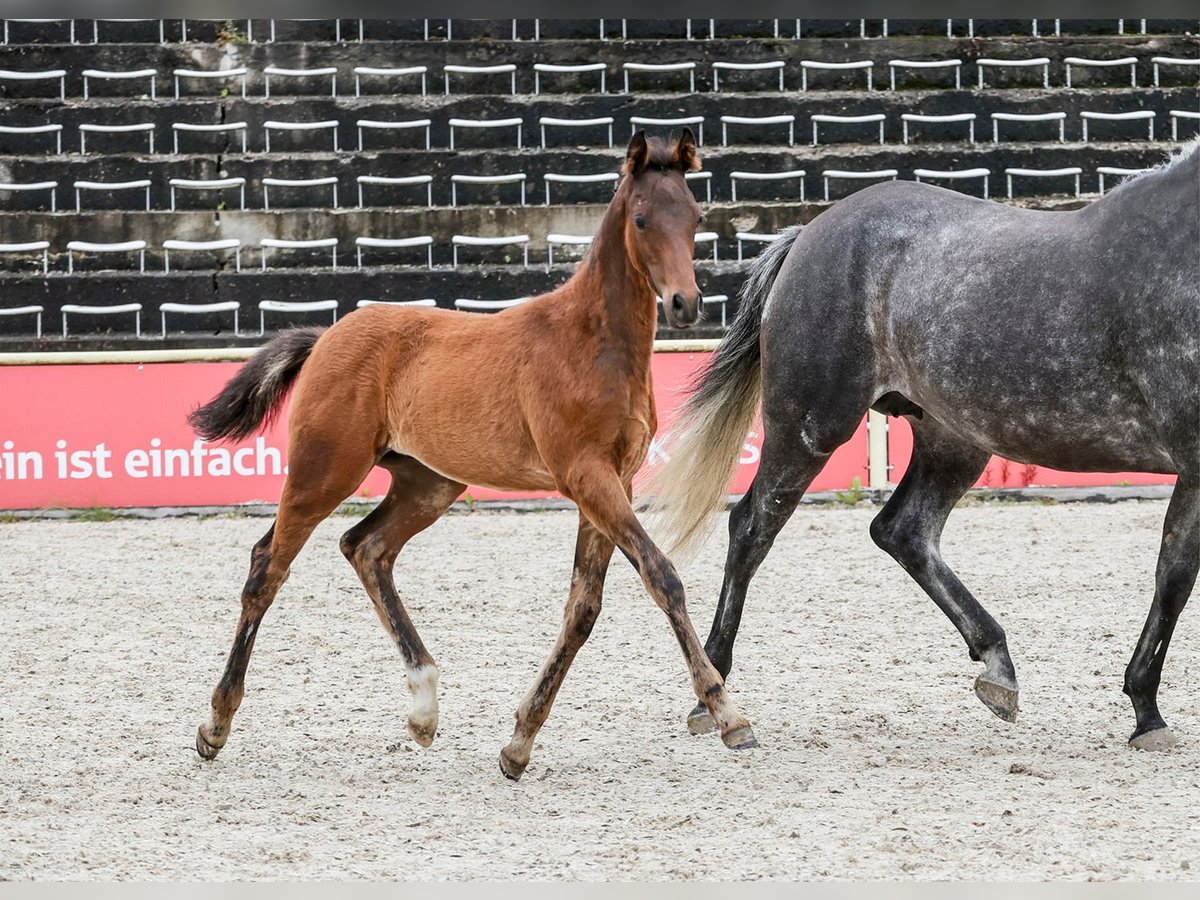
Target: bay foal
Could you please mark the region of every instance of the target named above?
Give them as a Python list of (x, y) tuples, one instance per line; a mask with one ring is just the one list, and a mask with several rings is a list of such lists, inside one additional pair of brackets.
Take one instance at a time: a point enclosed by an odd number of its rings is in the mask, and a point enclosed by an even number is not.
[(520, 705), (511, 742), (500, 753), (500, 767), (507, 778), (519, 778), (568, 668), (599, 615), (604, 578), (615, 544), (630, 561), (670, 622), (687, 661), (694, 690), (731, 748), (756, 746), (750, 724), (735, 709), (691, 625), (676, 570), (640, 526), (630, 503), (632, 478), (643, 462), (657, 424), (650, 367), (660, 294), (670, 323), (683, 328), (698, 320), (702, 301), (693, 270), (694, 235), (701, 215), (683, 174), (699, 167), (692, 133), (687, 130), (669, 147), (638, 132), (631, 140), (616, 191), (585, 259), (567, 284), (513, 309), (487, 316), (432, 309), (373, 306), (354, 312), (328, 330), (289, 330), (274, 339), (240, 370), (216, 398), (189, 417), (197, 433), (208, 440), (245, 438), (277, 414), (294, 382), (289, 428), (289, 469), (274, 525), (253, 549), (236, 635), (224, 674), (212, 695), (212, 719), (199, 727), (196, 744), (201, 757), (212, 759), (227, 741), (259, 624), (311, 531), (353, 492), (375, 465), (392, 473), (391, 487), (380, 505), (344, 535), (340, 543), (404, 658), (413, 704), (408, 723), (411, 736), (424, 747), (433, 742), (438, 720), (436, 665), (408, 616), (392, 581), (393, 563), (406, 541), (438, 520), (469, 483), (510, 490), (557, 490), (580, 507), (574, 567), (561, 633), (533, 688)]

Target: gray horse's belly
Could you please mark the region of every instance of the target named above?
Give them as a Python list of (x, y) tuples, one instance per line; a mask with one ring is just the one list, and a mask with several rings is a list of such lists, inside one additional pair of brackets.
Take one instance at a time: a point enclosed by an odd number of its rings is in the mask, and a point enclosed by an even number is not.
[(995, 454), (1017, 462), (1070, 471), (1141, 471), (1174, 474), (1176, 467), (1148, 410), (1133, 396), (1110, 395), (1107, 403), (1097, 403), (1095, 398), (1077, 396), (1072, 403), (1070, 393), (1061, 394), (1062, 405), (1022, 396), (1020, 392), (980, 399), (955, 398), (954, 391), (938, 390), (933, 386), (915, 394), (928, 394), (922, 409), (968, 441)]

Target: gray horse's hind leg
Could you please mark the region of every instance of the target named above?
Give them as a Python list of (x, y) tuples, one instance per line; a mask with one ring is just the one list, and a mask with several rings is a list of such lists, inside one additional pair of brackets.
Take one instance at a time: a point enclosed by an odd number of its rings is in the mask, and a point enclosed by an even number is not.
[(1015, 721), (1018, 709), (1018, 690), (1015, 671), (1008, 652), (1004, 631), (967, 589), (943, 559), (939, 542), (948, 514), (985, 469), (990, 454), (947, 433), (935, 421), (911, 421), (914, 429), (914, 449), (911, 463), (898, 488), (871, 525), (871, 538), (905, 569), (955, 625), (967, 643), (972, 659), (985, 661), (986, 671), (976, 679), (975, 692), (990, 710), (1005, 721)]
[(1148, 617), (1126, 672), (1124, 690), (1131, 698), (1138, 723), (1129, 743), (1137, 749), (1167, 749), (1174, 745), (1176, 739), (1159, 713), (1157, 696), (1164, 659), (1176, 622), (1192, 591), (1200, 564), (1200, 487), (1195, 477), (1181, 476), (1174, 490), (1166, 517), (1156, 575), (1156, 590)]

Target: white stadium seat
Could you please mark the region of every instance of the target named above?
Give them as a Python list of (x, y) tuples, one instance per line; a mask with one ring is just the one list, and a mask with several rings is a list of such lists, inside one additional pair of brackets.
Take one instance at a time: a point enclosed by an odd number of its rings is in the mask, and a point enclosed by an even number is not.
[(962, 59), (931, 60), (921, 61), (894, 59), (888, 61), (890, 88), (892, 92), (896, 90), (896, 69), (927, 70), (947, 68), (952, 68), (954, 72), (955, 84), (955, 89), (961, 89), (961, 68), (963, 63)]
[(964, 113), (940, 115), (933, 115), (910, 113), (901, 114), (903, 141), (904, 145), (909, 143), (909, 124), (944, 124), (962, 122), (968, 122), (968, 139), (971, 144), (975, 143), (975, 121), (977, 117), (975, 113)]
[(150, 211), (150, 191), (152, 183), (150, 179), (139, 179), (123, 182), (99, 182), (83, 180), (76, 180), (73, 186), (75, 191), (76, 211), (81, 211), (81, 191), (94, 191), (107, 194), (117, 191), (130, 190), (143, 190), (145, 195), (145, 210)]
[(1033, 113), (1029, 114), (1015, 113), (991, 113), (993, 128), (993, 142), (999, 142), (999, 122), (1004, 121), (1024, 123), (1041, 122), (1052, 122), (1057, 121), (1059, 125), (1059, 142), (1065, 142), (1065, 126), (1066, 112), (1049, 112), (1047, 113)]
[(363, 185), (370, 185), (400, 187), (414, 185), (422, 185), (426, 186), (427, 206), (433, 207), (432, 190), (432, 175), (415, 175), (413, 176), (390, 177), (382, 176), (357, 176), (356, 181), (358, 189), (358, 205), (360, 209), (365, 207)]
[(428, 67), (424, 65), (416, 65), (418, 66), (384, 67), (358, 66), (353, 69), (355, 80), (355, 97), (361, 96), (361, 82), (362, 78), (375, 79), (396, 79), (419, 75), (422, 95), (426, 95), (427, 91), (426, 79)]
[(221, 80), (236, 78), (240, 80), (242, 98), (246, 97), (246, 80), (248, 72), (247, 67), (234, 67), (229, 69), (209, 70), (201, 70), (180, 68), (173, 71), (175, 94), (176, 99), (180, 99), (180, 79), (188, 79), (208, 81)]
[(739, 180), (760, 182), (777, 181), (799, 181), (799, 202), (805, 202), (805, 183), (806, 169), (771, 172), (730, 171), (731, 200), (737, 202), (737, 184)]
[(44, 125), (22, 126), (0, 125), (0, 134), (21, 135), (55, 134), (55, 153), (62, 154), (62, 134), (63, 126), (59, 124), (42, 124)]
[(332, 311), (332, 320), (335, 324), (337, 319), (338, 300), (332, 300), (304, 301), (282, 301), (264, 300), (259, 302), (258, 306), (260, 314), (260, 336), (265, 333), (265, 312), (279, 312), (292, 314), (327, 311)]
[(1116, 59), (1106, 60), (1092, 59), (1077, 57), (1068, 57), (1064, 59), (1066, 78), (1066, 88), (1072, 88), (1072, 66), (1079, 68), (1108, 68), (1130, 66), (1130, 88), (1136, 88), (1136, 66), (1138, 61), (1136, 57), (1124, 57)]
[(866, 171), (859, 171), (828, 169), (822, 172), (822, 177), (824, 188), (824, 200), (829, 201), (829, 195), (830, 181), (835, 180), (866, 181), (895, 180), (898, 176), (898, 169), (886, 169)]
[(59, 99), (65, 103), (65, 78), (67, 73), (65, 69), (58, 69), (34, 71), (17, 71), (0, 69), (0, 82), (32, 82), (50, 80), (59, 82)]
[(1119, 122), (1126, 121), (1146, 121), (1148, 125), (1148, 140), (1154, 141), (1154, 122), (1157, 114), (1152, 110), (1136, 110), (1127, 112), (1113, 113), (1085, 111), (1080, 112), (1082, 124), (1082, 138), (1085, 143), (1089, 140), (1089, 121)]
[(268, 64), (262, 71), (264, 82), (264, 97), (270, 97), (270, 77), (294, 79), (305, 79), (329, 77), (331, 82), (331, 96), (337, 97), (336, 82), (337, 68), (331, 66), (306, 69), (285, 68)]
[(873, 61), (867, 60), (840, 62), (828, 62), (809, 60), (800, 60), (802, 76), (801, 90), (808, 90), (809, 71), (840, 71), (863, 70), (866, 74), (867, 91), (873, 90)]
[(44, 240), (39, 241), (12, 243), (0, 243), (0, 254), (20, 254), (34, 252), (40, 252), (42, 260), (43, 275), (48, 274), (48, 256), (49, 242)]
[(724, 71), (728, 73), (737, 72), (759, 72), (778, 71), (778, 88), (780, 92), (784, 91), (784, 70), (785, 64), (783, 60), (772, 60), (760, 62), (738, 62), (716, 61), (711, 63), (714, 93), (720, 91), (719, 72)]
[(237, 237), (204, 241), (198, 241), (175, 239), (169, 239), (162, 242), (162, 246), (164, 253), (164, 272), (170, 272), (170, 251), (183, 252), (218, 252), (230, 250), (234, 250), (236, 271), (241, 272), (240, 265), (241, 241)]
[(1074, 196), (1078, 197), (1080, 193), (1080, 177), (1083, 170), (1079, 167), (1066, 167), (1051, 169), (1037, 169), (1018, 167), (1005, 168), (1007, 187), (1007, 195), (1009, 199), (1013, 199), (1013, 176), (1044, 178), (1074, 177)]
[(519, 184), (521, 206), (526, 206), (526, 184), (527, 176), (524, 172), (491, 176), (479, 176), (463, 174), (451, 175), (452, 201), (452, 206), (457, 208), (457, 189), (459, 184), (470, 185), (488, 185)]
[(450, 73), (475, 76), (483, 76), (497, 74), (510, 74), (510, 93), (516, 95), (516, 64), (480, 65), (460, 65), (448, 64), (443, 67), (444, 81), (444, 92), (447, 96), (451, 93), (450, 86)]
[(44, 307), (40, 305), (25, 305), (27, 306), (9, 307), (0, 307), (0, 316), (9, 317), (13, 317), (27, 315), (35, 315), (36, 331), (35, 335), (39, 340), (42, 336), (42, 315), (44, 311)]
[(1099, 166), (1097, 169), (1099, 194), (1105, 194), (1105, 176), (1125, 178), (1134, 176), (1150, 170), (1147, 168), (1133, 168), (1106, 166)]
[(270, 210), (268, 187), (293, 188), (332, 187), (332, 208), (339, 208), (338, 197), (338, 178), (334, 176), (295, 179), (264, 177), (261, 180), (263, 191), (263, 210)]
[(616, 183), (620, 176), (614, 172), (605, 173), (580, 175), (560, 173), (547, 173), (543, 176), (545, 192), (545, 205), (551, 205), (551, 191), (550, 187), (552, 183), (569, 184), (581, 184)]
[(458, 118), (452, 118), (448, 119), (449, 131), (449, 146), (451, 150), (455, 149), (455, 128), (480, 129), (516, 128), (516, 148), (522, 148), (522, 133), (523, 119), (519, 117), (485, 120)]
[(600, 94), (606, 93), (606, 84), (607, 64), (602, 62), (595, 63), (565, 64), (535, 63), (533, 67), (535, 75), (535, 94), (539, 94), (541, 86), (541, 76), (545, 74), (575, 74), (595, 72), (600, 73)]
[(260, 239), (260, 252), (261, 270), (265, 272), (267, 268), (268, 249), (291, 250), (318, 249), (330, 249), (332, 254), (331, 261), (331, 267), (335, 272), (337, 268), (337, 237), (301, 240), (266, 238)]
[(883, 145), (885, 137), (885, 114), (878, 113), (876, 114), (854, 115), (843, 115), (815, 114), (811, 116), (812, 122), (812, 145), (815, 146), (819, 143), (818, 128), (819, 123), (844, 125), (853, 124), (877, 123), (879, 133), (878, 142)]
[(177, 122), (172, 122), (173, 140), (173, 149), (175, 153), (179, 154), (179, 132), (203, 134), (224, 134), (232, 132), (240, 134), (242, 154), (247, 152), (247, 123), (241, 121), (215, 124), (196, 124)]
[(986, 69), (1041, 68), (1043, 77), (1043, 87), (1049, 89), (1049, 71), (1050, 59), (1046, 57), (1036, 57), (1038, 58), (1016, 59), (1007, 60), (990, 58), (981, 58), (976, 61), (978, 84), (978, 89), (982, 90), (984, 86), (984, 75)]
[(0, 182), (0, 194), (8, 192), (49, 191), (50, 199), (50, 212), (57, 212), (56, 195), (58, 181), (47, 181), (23, 183)]
[(689, 93), (695, 93), (695, 73), (696, 63), (692, 62), (666, 63), (658, 64), (646, 63), (626, 62), (622, 64), (624, 84), (624, 93), (630, 93), (629, 82), (630, 73), (657, 74), (662, 74), (680, 72), (687, 72), (689, 77)]
[(105, 134), (109, 135), (122, 134), (134, 134), (143, 133), (148, 136), (149, 153), (154, 154), (154, 136), (156, 127), (154, 123), (141, 123), (121, 125), (86, 123), (80, 123), (78, 127), (80, 142), (80, 154), (86, 154), (86, 134)]
[(788, 125), (788, 146), (794, 145), (794, 131), (795, 115), (787, 114), (759, 116), (752, 117), (748, 116), (726, 115), (720, 116), (722, 131), (722, 146), (728, 146), (728, 125), (766, 126), (784, 124)]
[(922, 168), (914, 168), (914, 176), (916, 181), (921, 182), (923, 178), (927, 180), (956, 180), (982, 178), (983, 184), (983, 198), (988, 200), (989, 192), (989, 183), (990, 169), (982, 167), (977, 167), (961, 170), (937, 170)]
[(452, 265), (457, 268), (459, 247), (487, 247), (520, 246), (523, 252), (523, 266), (528, 268), (528, 253), (529, 235), (523, 234), (500, 236), (477, 236), (454, 234), (451, 239), (452, 249)]
[(114, 305), (97, 305), (65, 304), (60, 307), (62, 319), (62, 337), (66, 338), (68, 334), (68, 314), (75, 314), (93, 316), (99, 315), (104, 316), (118, 314), (135, 313), (135, 335), (141, 337), (141, 318), (142, 303), (128, 303)]
[(356, 121), (358, 137), (358, 150), (363, 152), (363, 130), (402, 131), (412, 129), (424, 129), (425, 137), (425, 149), (430, 150), (430, 130), (433, 120), (427, 119), (422, 119), (402, 121), (385, 121), (362, 119)]
[(338, 120), (323, 120), (307, 122), (288, 122), (272, 120), (263, 121), (265, 152), (271, 153), (271, 131), (282, 131), (292, 133), (298, 133), (320, 131), (332, 131), (332, 148), (334, 152), (339, 152), (338, 135)]
[(89, 99), (89, 79), (110, 80), (136, 80), (149, 79), (149, 95), (152, 100), (156, 99), (156, 80), (157, 72), (153, 67), (133, 70), (123, 71), (115, 71), (95, 69), (85, 69), (81, 72), (83, 80), (83, 96), (85, 100)]
[(613, 147), (613, 125), (614, 119), (610, 116), (580, 119), (571, 119), (543, 116), (538, 119), (540, 131), (542, 148), (546, 148), (546, 127), (562, 127), (574, 129), (603, 126), (607, 126), (607, 147)]
[(427, 265), (429, 269), (433, 268), (432, 252), (433, 238), (429, 236), (416, 236), (412, 237), (392, 239), (387, 238), (357, 237), (355, 241), (357, 266), (361, 268), (363, 264), (363, 248), (390, 249), (404, 249), (414, 247), (424, 247), (426, 251)]
[(175, 194), (176, 190), (217, 191), (238, 187), (240, 192), (240, 208), (244, 211), (246, 207), (245, 196), (245, 190), (246, 180), (243, 176), (217, 179), (200, 179), (170, 178), (168, 183), (170, 194), (170, 207), (173, 212), (176, 208)]
[(220, 301), (211, 303), (185, 303), (167, 302), (159, 305), (161, 321), (161, 338), (167, 338), (167, 325), (166, 316), (168, 312), (189, 315), (201, 315), (232, 311), (233, 315), (234, 336), (240, 334), (239, 321), (240, 305), (238, 301)]
[(68, 242), (68, 274), (74, 274), (74, 253), (93, 254), (126, 253), (137, 252), (139, 260), (139, 272), (145, 272), (145, 250), (148, 243), (144, 240), (133, 240), (114, 242), (91, 242), (75, 240)]

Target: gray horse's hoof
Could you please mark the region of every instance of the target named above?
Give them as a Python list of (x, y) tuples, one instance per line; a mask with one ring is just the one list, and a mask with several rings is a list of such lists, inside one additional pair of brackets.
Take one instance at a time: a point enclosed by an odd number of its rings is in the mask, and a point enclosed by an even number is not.
[(732, 730), (722, 736), (723, 742), (727, 748), (734, 750), (741, 750), (757, 748), (760, 746), (755, 737), (751, 727), (747, 725)]
[(215, 758), (222, 747), (209, 741), (204, 734), (204, 725), (198, 727), (195, 744), (198, 755), (206, 760), (211, 760)]
[(1011, 687), (988, 680), (983, 674), (976, 679), (974, 687), (976, 695), (993, 714), (1005, 721), (1012, 723), (1016, 721), (1018, 712), (1018, 691), (1015, 686)]
[(687, 722), (689, 731), (695, 735), (699, 735), (709, 733), (716, 730), (717, 726), (711, 715), (703, 704), (698, 703), (696, 707), (689, 713)]
[(1146, 751), (1164, 751), (1172, 749), (1177, 744), (1177, 739), (1169, 727), (1164, 727), (1141, 734), (1136, 734), (1131, 737), (1129, 743), (1134, 749)]
[(514, 781), (519, 781), (528, 765), (528, 761), (520, 763), (509, 757), (507, 747), (502, 749), (499, 755), (499, 767), (503, 775), (508, 779)]

